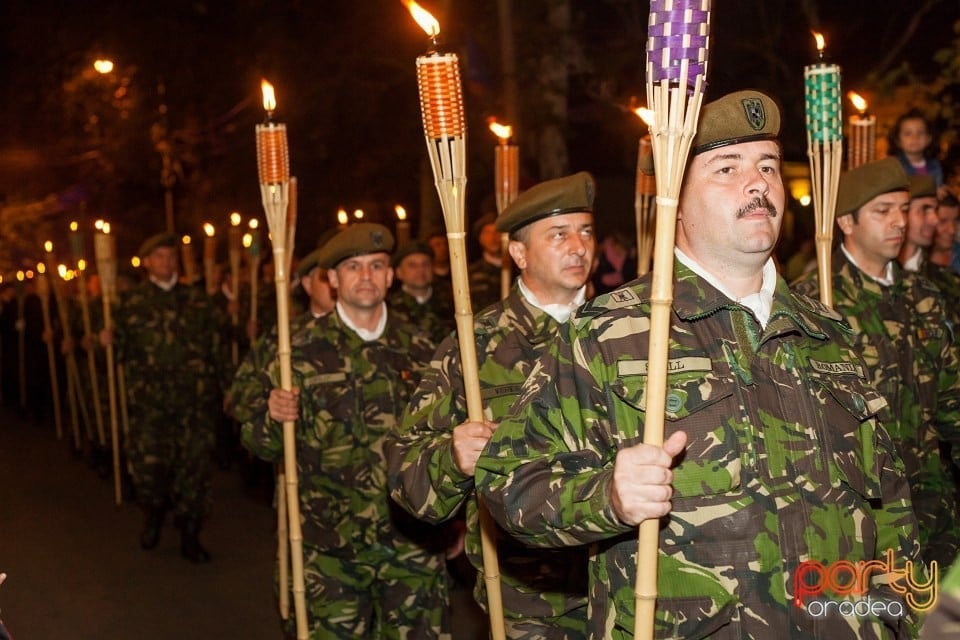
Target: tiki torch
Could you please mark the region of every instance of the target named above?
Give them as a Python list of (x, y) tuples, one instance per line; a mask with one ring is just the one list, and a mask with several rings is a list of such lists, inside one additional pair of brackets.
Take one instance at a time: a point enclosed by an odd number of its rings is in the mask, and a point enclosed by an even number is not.
[[(73, 347), (72, 336), (67, 303), (62, 290), (61, 282), (66, 276), (66, 265), (58, 265), (57, 274), (50, 274), (50, 285), (56, 305), (62, 333), (62, 341), (66, 371), (68, 407), (70, 411), (71, 421), (74, 438), (74, 445), (76, 450), (82, 450), (77, 399), (79, 392), (77, 386), (79, 379)], [(48, 263), (52, 264), (55, 260), (52, 241), (46, 241), (44, 247)]]
[[(517, 198), (519, 185), (519, 147), (509, 143), (513, 133), (512, 127), (508, 125), (503, 125), (494, 120), (489, 123), (490, 130), (498, 137), (498, 144), (494, 149), (495, 192), (498, 215), (502, 213), (505, 208)], [(501, 299), (508, 297), (512, 282), (512, 262), (508, 251), (509, 233), (501, 233)]]
[(820, 61), (804, 68), (806, 127), (816, 227), (816, 244), (821, 302), (832, 307), (831, 250), (837, 193), (843, 155), (842, 150), (841, 79), (839, 66), (823, 62), (825, 41), (821, 34), (814, 32)]
[(876, 158), (876, 117), (867, 112), (867, 103), (865, 99), (855, 92), (851, 91), (847, 95), (857, 112), (849, 118), (849, 144), (847, 170), (853, 169), (863, 164), (873, 162)]
[(239, 346), (236, 334), (239, 326), (239, 313), (240, 295), (239, 288), (242, 251), (242, 231), (240, 227), (243, 217), (237, 212), (233, 212), (230, 216), (230, 225), (228, 233), (228, 254), (230, 269), (232, 294), (234, 298), (232, 306), (231, 318), (234, 334), (231, 344), (232, 363), (235, 367), (239, 365)]
[[(101, 299), (103, 308), (104, 328), (108, 333), (113, 331), (112, 304), (116, 296), (116, 245), (114, 236), (110, 235), (110, 227), (108, 223), (104, 223), (101, 228), (102, 233), (94, 234), (94, 252), (101, 283)], [(113, 453), (112, 459), (114, 476), (115, 502), (119, 506), (122, 501), (118, 423), (117, 373), (115, 359), (113, 341), (107, 343), (106, 348), (107, 378), (111, 433), (111, 441)]]
[[(259, 178), (263, 205), (273, 247), (277, 310), (278, 348), (281, 388), (288, 391), (292, 389), (292, 378), (288, 284), (288, 251), (292, 253), (292, 246), (286, 246), (293, 234), (288, 226), (288, 209), (290, 202), (290, 173), (286, 126), (272, 121), (272, 114), (276, 107), (274, 87), (264, 79), (262, 85), (266, 122), (255, 127)], [(309, 633), (307, 622), (303, 568), (302, 535), (300, 515), (294, 421), (285, 421), (283, 425), (284, 465), (284, 478), (293, 573), (293, 589), (298, 640), (307, 638)], [(286, 589), (286, 584), (281, 584), (280, 589)]]
[(338, 229), (342, 231), (349, 225), (349, 215), (344, 208), (340, 208), (337, 213)]
[[(673, 291), (673, 269), (676, 217), (684, 170), (698, 122), (707, 68), (710, 19), (710, 0), (651, 0), (648, 27), (647, 56), (647, 103), (654, 115), (650, 131), (655, 170), (657, 215), (653, 262), (647, 384), (643, 443), (659, 446), (663, 444), (670, 317)], [(654, 518), (643, 521), (639, 529), (635, 599), (635, 639), (653, 639), (655, 617), (659, 539), (659, 520)]]
[(248, 223), (249, 232), (243, 235), (243, 246), (247, 249), (249, 262), (250, 276), (250, 322), (253, 327), (253, 333), (250, 337), (251, 344), (256, 336), (256, 326), (258, 318), (258, 295), (260, 256), (260, 240), (259, 221), (255, 218), (251, 218)]
[(394, 208), (397, 218), (396, 230), (397, 246), (400, 247), (408, 243), (410, 238), (410, 224), (406, 210), (401, 204), (397, 204)]
[(214, 225), (208, 222), (203, 224), (204, 234), (204, 244), (203, 261), (205, 285), (205, 289), (208, 296), (213, 296), (217, 293), (218, 284), (216, 276), (216, 263), (217, 243)]
[[(638, 256), (637, 271), (637, 277), (645, 275), (650, 269), (650, 264), (654, 242), (654, 225), (656, 213), (655, 197), (657, 192), (655, 177), (653, 170), (653, 162), (651, 138), (649, 132), (639, 138), (635, 194), (635, 204), (636, 226)], [(643, 121), (648, 130), (653, 122), (654, 115), (652, 110), (640, 107), (632, 111)]]
[(26, 327), (25, 322), (25, 283), (26, 275), (24, 271), (18, 270), (16, 274), (16, 289), (17, 311), (16, 329), (18, 334), (18, 357), (19, 385), (20, 405), (21, 409), (26, 409), (27, 405), (27, 399), (25, 349), (25, 331)]
[(196, 268), (194, 252), (194, 248), (191, 236), (184, 234), (181, 239), (181, 259), (183, 263), (184, 270), (182, 280), (184, 284), (191, 285), (195, 282), (196, 276)]
[(63, 439), (62, 414), (58, 378), (56, 364), (55, 347), (52, 340), (53, 332), (50, 311), (50, 285), (47, 278), (45, 264), (41, 261), (37, 266), (37, 281), (36, 286), (38, 297), (40, 298), (45, 334), (51, 338), (47, 342), (48, 366), (50, 375), (51, 391), (54, 409), (56, 433), (58, 439)]
[(96, 368), (96, 354), (94, 346), (92, 327), (85, 277), (86, 263), (84, 256), (84, 237), (79, 228), (78, 222), (70, 222), (70, 244), (72, 253), (77, 266), (78, 278), (78, 295), (80, 303), (85, 342), (87, 346), (87, 362), (98, 440), (100, 447), (106, 447), (106, 438), (100, 398), (99, 379)]
[[(413, 0), (402, 0), (414, 18), (432, 40), (427, 55), (418, 56), (416, 63), (420, 102), (426, 142), (446, 227), (450, 257), (456, 322), (468, 416), (470, 421), (481, 422), (484, 418), (479, 378), (467, 268), (464, 216), (466, 173), (466, 132), (458, 57), (454, 54), (437, 52), (437, 38), (440, 29), (437, 20)], [(494, 640), (501, 640), (505, 638), (498, 560), (496, 555), (494, 522), (478, 496), (478, 507), (481, 533), (483, 566), (492, 636)]]

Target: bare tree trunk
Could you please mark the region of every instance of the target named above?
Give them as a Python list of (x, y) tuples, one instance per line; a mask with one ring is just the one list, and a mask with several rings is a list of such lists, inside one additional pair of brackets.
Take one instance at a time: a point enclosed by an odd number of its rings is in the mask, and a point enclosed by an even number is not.
[(571, 0), (551, 0), (547, 9), (547, 23), (554, 36), (553, 41), (554, 47), (545, 49), (540, 61), (540, 94), (544, 110), (544, 115), (538, 141), (538, 148), (540, 179), (545, 180), (559, 177), (569, 172), (569, 160), (565, 133), (568, 117), (567, 101), (569, 80), (568, 71), (570, 66), (573, 46), (570, 33), (571, 21)]

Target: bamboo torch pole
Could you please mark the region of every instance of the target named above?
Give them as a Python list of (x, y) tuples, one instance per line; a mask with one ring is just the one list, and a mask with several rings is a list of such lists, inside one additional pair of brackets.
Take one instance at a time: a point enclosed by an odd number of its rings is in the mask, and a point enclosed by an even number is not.
[(841, 85), (839, 66), (822, 62), (825, 42), (822, 34), (814, 33), (820, 58), (820, 63), (806, 66), (804, 70), (806, 119), (808, 153), (811, 169), (812, 192), (815, 215), (820, 301), (831, 308), (833, 301), (831, 254), (836, 201), (843, 154), (842, 142)]
[(98, 443), (101, 448), (106, 448), (106, 439), (104, 421), (101, 408), (101, 398), (96, 363), (96, 342), (93, 335), (85, 275), (86, 267), (86, 261), (84, 257), (84, 237), (75, 221), (70, 223), (71, 232), (70, 237), (71, 249), (77, 266), (78, 278), (78, 296), (80, 303), (82, 321), (84, 333), (84, 341), (87, 347), (87, 366), (90, 382), (91, 400), (93, 404)]
[[(650, 135), (646, 134), (640, 138), (638, 146), (638, 155), (636, 179), (635, 206), (638, 257), (637, 264), (637, 277), (642, 276), (649, 272), (654, 242), (654, 225), (656, 218), (655, 196), (657, 192), (653, 166), (652, 147)], [(653, 121), (653, 113), (650, 109), (638, 108), (633, 110), (649, 129)]]
[[(272, 85), (263, 80), (264, 105), (267, 111), (267, 122), (256, 126), (256, 135), (259, 176), (262, 200), (273, 245), (278, 312), (278, 354), (280, 367), (281, 389), (292, 390), (292, 376), (287, 275), (288, 263), (287, 251), (293, 249), (285, 245), (291, 234), (287, 224), (290, 178), (286, 129), (285, 125), (272, 122), (271, 116), (276, 104)], [(293, 590), (298, 640), (305, 640), (310, 632), (307, 625), (302, 546), (294, 421), (283, 422), (284, 470), (288, 515), (288, 525), (293, 573)]]
[[(79, 382), (75, 356), (73, 352), (72, 337), (68, 310), (66, 306), (67, 302), (62, 291), (61, 282), (66, 273), (66, 268), (59, 264), (57, 275), (51, 275), (52, 280), (50, 282), (61, 326), (63, 341), (67, 347), (64, 359), (66, 370), (68, 406), (70, 413), (75, 448), (78, 452), (83, 448), (79, 425), (80, 421), (78, 410), (78, 404), (79, 390), (77, 386)], [(48, 262), (52, 264), (54, 260), (52, 241), (47, 241), (44, 246), (47, 254)]]
[[(494, 149), (495, 167), (495, 192), (498, 215), (517, 198), (519, 185), (519, 147), (508, 143), (514, 131), (510, 125), (503, 125), (493, 121), (489, 126), (491, 131), (497, 136), (499, 143)], [(501, 299), (508, 297), (512, 283), (513, 265), (508, 251), (509, 233), (501, 233)]]
[[(102, 232), (94, 235), (94, 250), (98, 273), (101, 281), (101, 298), (103, 313), (104, 330), (109, 333), (113, 332), (112, 304), (116, 296), (116, 276), (117, 272), (115, 238), (109, 234), (110, 230), (109, 224), (105, 223), (101, 228)], [(107, 377), (114, 484), (115, 504), (119, 506), (122, 502), (122, 493), (120, 459), (120, 446), (118, 422), (118, 389), (114, 347), (111, 340), (106, 346), (106, 357)]]
[(18, 356), (19, 388), (20, 408), (25, 410), (27, 406), (27, 398), (25, 342), (25, 298), (26, 294), (25, 287), (25, 281), (26, 275), (23, 270), (18, 270), (16, 276), (17, 316), (16, 327), (18, 338)]
[(212, 296), (216, 295), (219, 285), (216, 275), (216, 259), (217, 247), (216, 230), (213, 224), (208, 222), (203, 224), (204, 234), (203, 267), (204, 275), (205, 290), (208, 296)]
[[(426, 143), (445, 222), (449, 246), (456, 321), (468, 416), (471, 421), (482, 421), (484, 416), (479, 382), (477, 358), (467, 269), (464, 214), (466, 173), (466, 132), (458, 58), (455, 54), (442, 54), (436, 51), (436, 40), (440, 26), (433, 17), (412, 0), (403, 0), (413, 16), (431, 39), (431, 50), (416, 59), (419, 92)], [(505, 632), (498, 560), (495, 543), (495, 527), (492, 519), (478, 496), (483, 563), (491, 636), (495, 640), (504, 640)]]
[[(651, 309), (645, 415), (643, 443), (659, 446), (663, 444), (670, 318), (673, 290), (673, 267), (676, 215), (684, 171), (691, 144), (697, 128), (706, 73), (710, 18), (710, 0), (651, 0), (649, 19), (647, 53), (647, 100), (654, 113), (651, 137), (656, 177), (657, 215), (651, 295)], [(651, 640), (654, 635), (657, 589), (657, 575), (660, 519), (648, 519), (641, 523), (639, 530), (635, 600), (636, 605), (634, 637), (638, 640)]]
[(231, 321), (234, 333), (231, 343), (231, 354), (233, 366), (237, 367), (239, 363), (239, 343), (237, 335), (239, 327), (240, 281), (240, 272), (242, 252), (242, 232), (240, 228), (242, 217), (238, 212), (233, 212), (230, 217), (231, 225), (228, 232), (228, 255), (230, 267), (231, 285), (233, 300), (231, 315)]
[(47, 341), (48, 367), (50, 375), (51, 393), (53, 402), (56, 433), (58, 440), (63, 438), (62, 416), (58, 378), (56, 364), (55, 347), (53, 341), (53, 332), (49, 306), (50, 292), (50, 286), (46, 273), (46, 266), (43, 262), (37, 264), (37, 293), (41, 303), (45, 334), (51, 338)]

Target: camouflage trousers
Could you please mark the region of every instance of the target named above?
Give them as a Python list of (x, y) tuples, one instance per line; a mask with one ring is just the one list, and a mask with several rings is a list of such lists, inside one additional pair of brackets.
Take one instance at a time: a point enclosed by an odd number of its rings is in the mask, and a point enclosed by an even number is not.
[[(311, 640), (374, 638), (388, 640), (449, 640), (449, 605), (447, 577), (442, 555), (419, 553), (417, 560), (402, 559), (394, 552), (382, 549), (361, 551), (356, 557), (346, 558), (322, 554), (316, 550), (304, 547), (304, 566), (308, 622)], [(284, 624), (287, 637), (295, 637), (295, 621), (291, 597), (291, 616)]]
[(210, 487), (212, 468), (211, 455), (214, 439), (214, 418), (209, 403), (197, 401), (198, 395), (165, 384), (135, 385), (129, 387), (130, 432), (125, 444), (129, 469), (139, 504), (148, 509), (170, 506), (178, 517), (188, 520), (201, 520), (211, 509)]

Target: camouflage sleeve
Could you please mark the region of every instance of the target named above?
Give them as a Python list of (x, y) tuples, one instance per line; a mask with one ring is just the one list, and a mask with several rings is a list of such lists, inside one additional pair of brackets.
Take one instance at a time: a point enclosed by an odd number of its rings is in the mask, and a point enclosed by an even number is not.
[(949, 323), (944, 323), (940, 357), (940, 368), (936, 375), (938, 376), (937, 384), (938, 396), (934, 419), (940, 439), (952, 445), (952, 456), (955, 464), (960, 466), (960, 346), (956, 338), (956, 329), (950, 327)]
[[(241, 439), (243, 446), (255, 456), (271, 462), (281, 459), (283, 454), (283, 442), (282, 423), (270, 417), (267, 402), (271, 390), (279, 385), (279, 363), (274, 359), (268, 366), (259, 370), (254, 379), (250, 380), (247, 390), (257, 389), (257, 396), (251, 399), (252, 405), (246, 412), (241, 428)], [(294, 380), (294, 386), (300, 385), (301, 381)]]
[(462, 473), (454, 462), (452, 444), (452, 430), (467, 418), (464, 412), (465, 402), (458, 347), (454, 336), (446, 338), (435, 354), (412, 398), (398, 429), (388, 434), (385, 443), (385, 452), (388, 462), (390, 491), (394, 500), (413, 515), (431, 522), (441, 522), (453, 516), (473, 490), (473, 478)]
[(477, 464), (476, 486), (493, 516), (508, 532), (529, 545), (551, 547), (591, 543), (632, 529), (616, 517), (608, 499), (616, 448), (606, 433), (608, 403), (588, 366), (579, 342), (573, 342), (574, 330), (568, 323), (561, 331), (560, 337), (535, 367), (506, 419), (500, 424)]
[(233, 378), (229, 391), (229, 403), (234, 419), (241, 423), (251, 422), (266, 414), (267, 410), (266, 402), (267, 397), (262, 386), (264, 379), (260, 375), (277, 357), (277, 335), (275, 327), (271, 332), (265, 333), (259, 337), (245, 356)]

